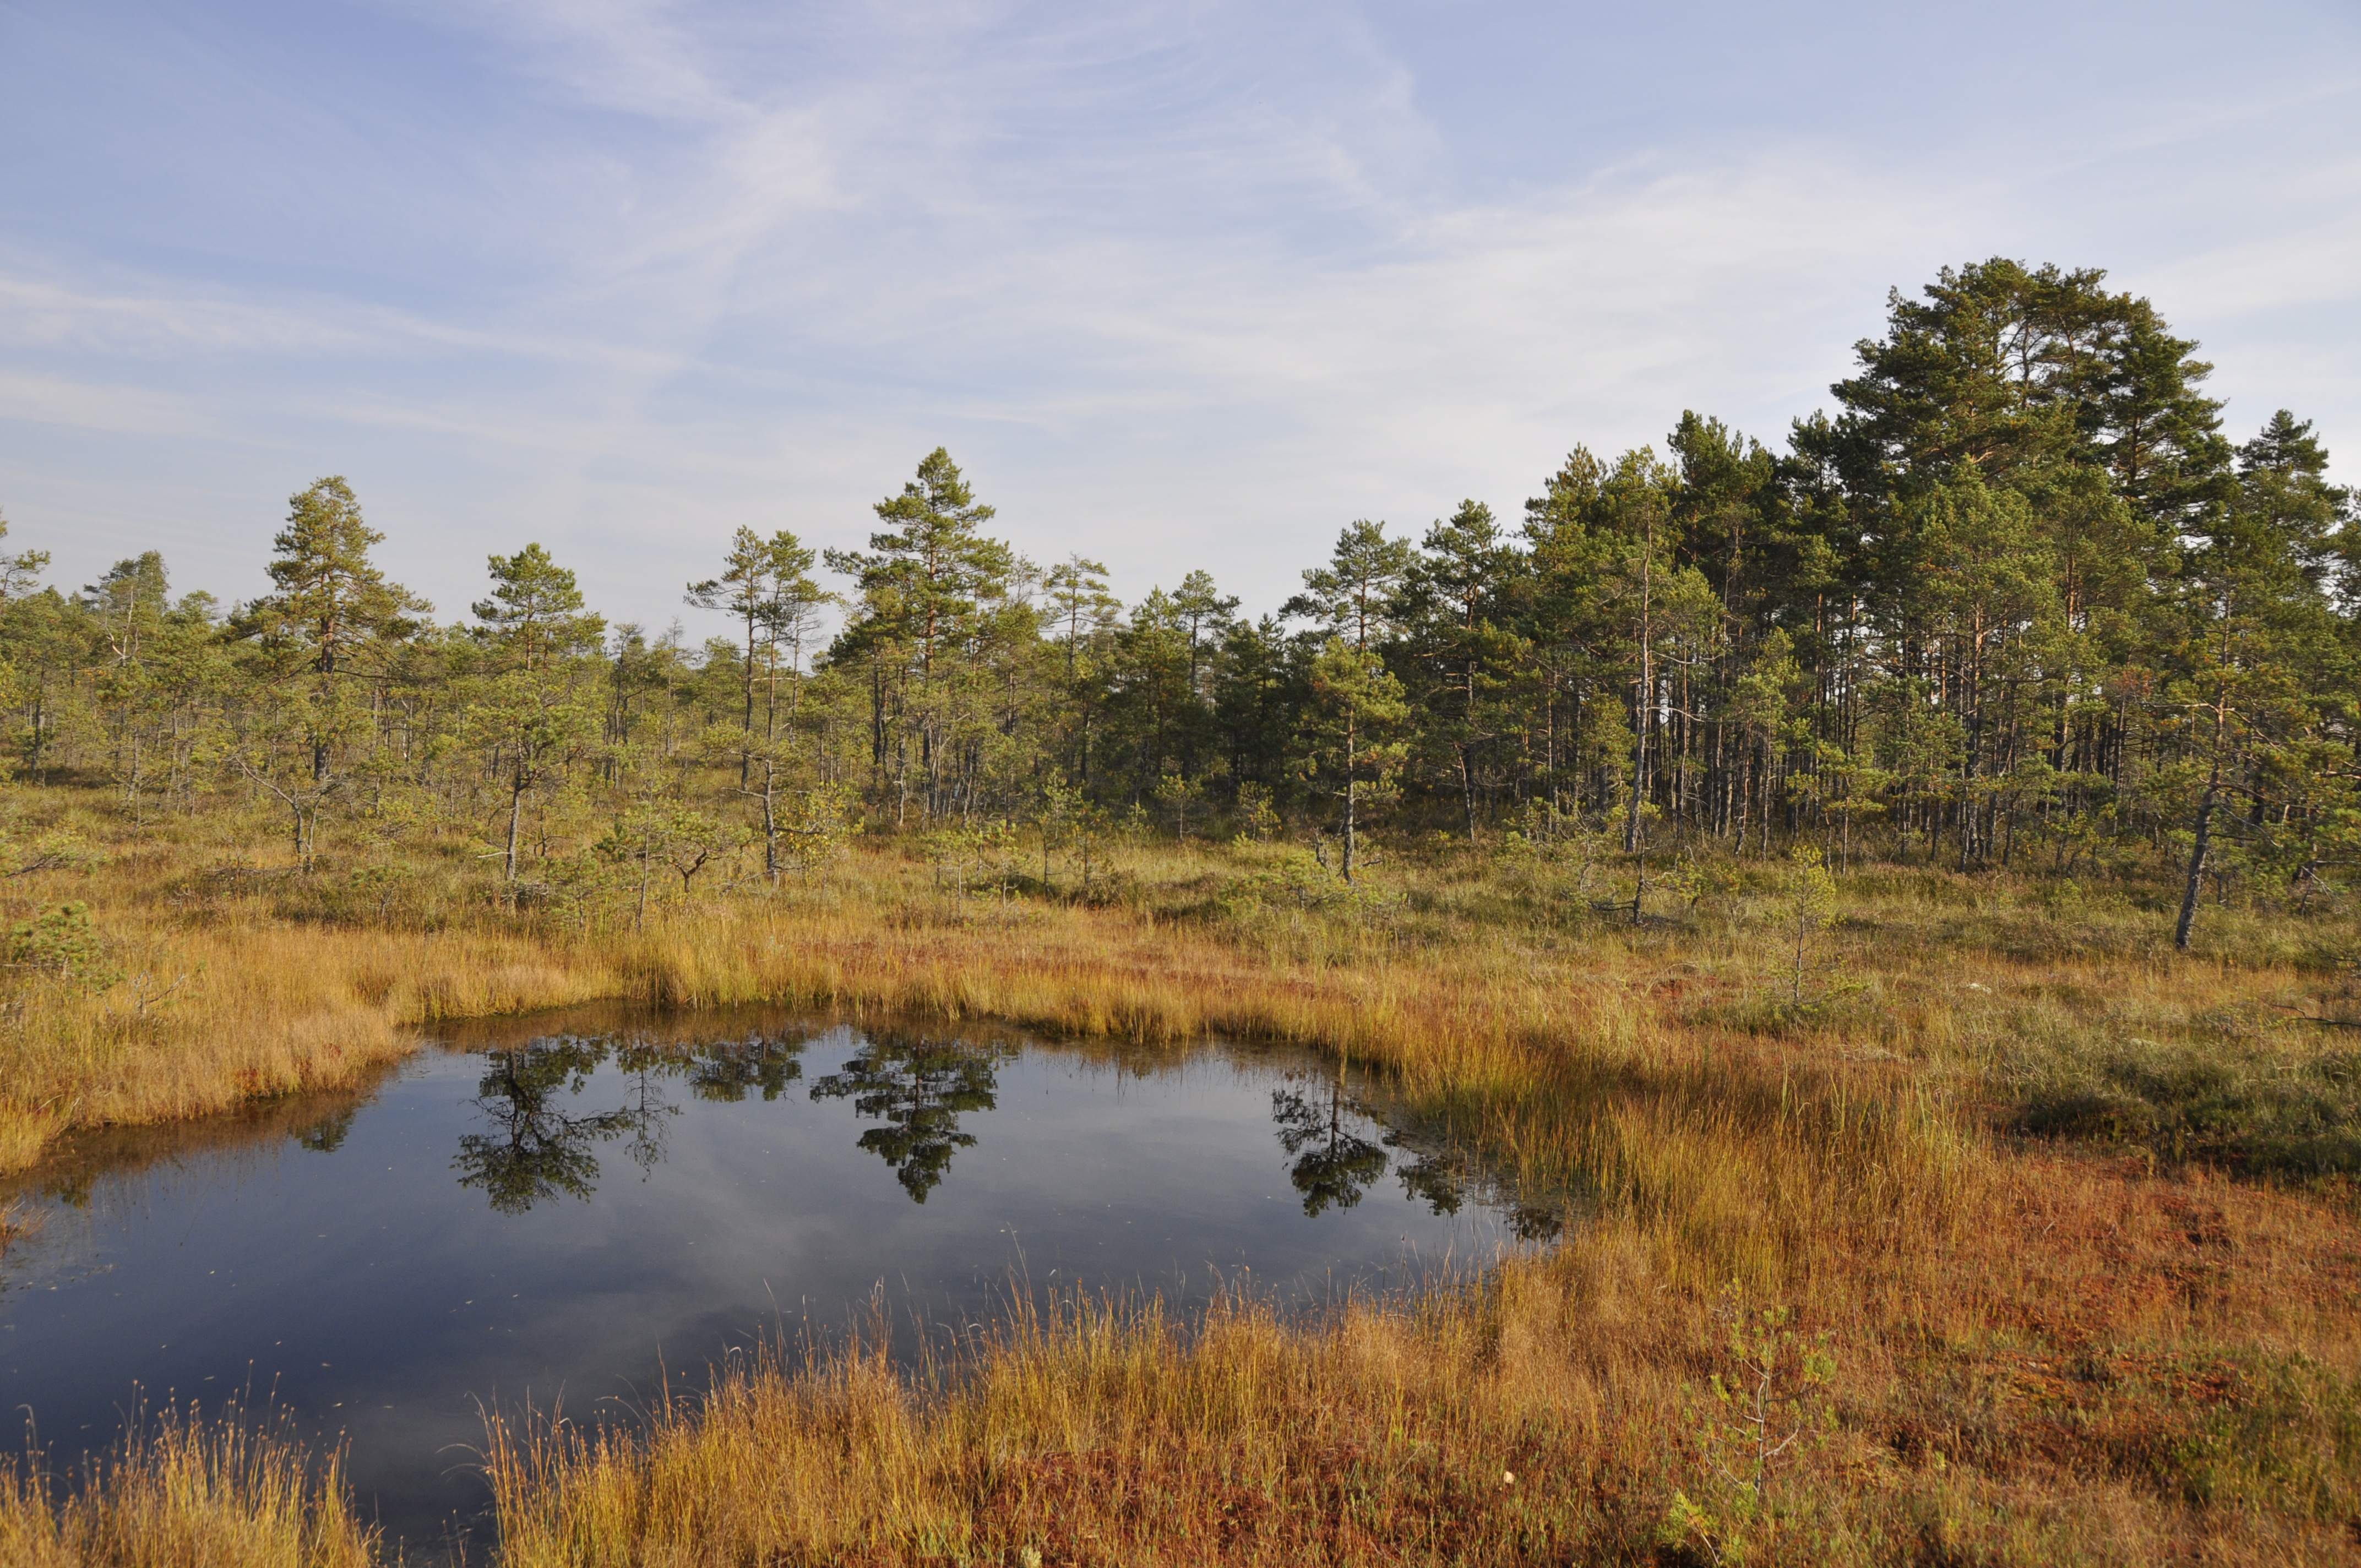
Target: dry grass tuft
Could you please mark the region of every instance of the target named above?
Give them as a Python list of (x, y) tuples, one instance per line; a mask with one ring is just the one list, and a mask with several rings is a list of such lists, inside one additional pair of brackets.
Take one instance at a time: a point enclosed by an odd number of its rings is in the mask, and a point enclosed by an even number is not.
[(352, 1516), (335, 1456), (316, 1461), (298, 1441), (258, 1427), (234, 1409), (208, 1420), (192, 1409), (168, 1411), (152, 1429), (137, 1424), (113, 1453), (94, 1463), (79, 1487), (62, 1487), (37, 1459), (0, 1456), (0, 1561), (18, 1568), (364, 1568), (374, 1563), (378, 1538)]

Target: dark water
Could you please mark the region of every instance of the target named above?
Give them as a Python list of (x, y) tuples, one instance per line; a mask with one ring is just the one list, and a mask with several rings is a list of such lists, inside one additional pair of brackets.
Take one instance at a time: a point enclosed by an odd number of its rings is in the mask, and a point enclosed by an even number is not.
[(609, 1011), (490, 1028), (422, 1053), (369, 1093), (279, 1102), (245, 1118), (89, 1140), (17, 1185), (42, 1223), (0, 1263), (0, 1394), (59, 1459), (112, 1442), (133, 1398), (274, 1401), (309, 1432), (345, 1438), (363, 1508), (415, 1547), (480, 1523), (487, 1493), (471, 1466), (485, 1400), (628, 1415), (663, 1388), (700, 1385), (711, 1363), (769, 1336), (836, 1332), (882, 1299), (905, 1354), (1005, 1307), (1013, 1289), (1115, 1288), (1199, 1306), (1224, 1277), (1299, 1303), (1481, 1264), (1534, 1228), (1440, 1138), (1389, 1132), (1367, 1095), (1308, 1058), (1212, 1047), (1147, 1050), (1049, 1044), (1005, 1035), (873, 1029), (745, 1013), (670, 1021)]

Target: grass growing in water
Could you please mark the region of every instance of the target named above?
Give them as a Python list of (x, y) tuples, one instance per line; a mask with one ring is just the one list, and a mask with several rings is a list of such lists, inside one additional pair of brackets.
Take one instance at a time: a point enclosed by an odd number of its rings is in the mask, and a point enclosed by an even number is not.
[(207, 1420), (193, 1408), (167, 1409), (153, 1426), (137, 1419), (114, 1452), (92, 1462), (81, 1486), (70, 1486), (44, 1470), (37, 1456), (0, 1458), (0, 1561), (17, 1568), (368, 1568), (376, 1560), (378, 1538), (351, 1513), (335, 1456), (321, 1460), (287, 1433), (259, 1425), (234, 1408)]

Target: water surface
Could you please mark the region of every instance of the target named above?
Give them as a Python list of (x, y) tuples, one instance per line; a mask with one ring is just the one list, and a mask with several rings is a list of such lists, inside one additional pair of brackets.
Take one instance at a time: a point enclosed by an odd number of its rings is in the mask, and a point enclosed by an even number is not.
[(480, 1522), (486, 1491), (471, 1467), (485, 1401), (627, 1415), (768, 1335), (834, 1332), (882, 1301), (904, 1353), (1004, 1309), (1013, 1290), (1116, 1288), (1196, 1308), (1227, 1277), (1295, 1302), (1414, 1282), (1440, 1267), (1481, 1264), (1533, 1225), (1442, 1137), (1389, 1130), (1366, 1091), (1305, 1056), (1213, 1047), (1144, 1049), (1054, 1044), (992, 1031), (869, 1028), (755, 1013), (664, 1018), (605, 1010), (478, 1027), (420, 1054), (371, 1091), (279, 1102), (236, 1119), (87, 1138), (24, 1182), (41, 1226), (0, 1263), (0, 1393), (60, 1457), (111, 1442), (132, 1399), (269, 1398), (318, 1434), (345, 1437), (363, 1508), (414, 1546)]

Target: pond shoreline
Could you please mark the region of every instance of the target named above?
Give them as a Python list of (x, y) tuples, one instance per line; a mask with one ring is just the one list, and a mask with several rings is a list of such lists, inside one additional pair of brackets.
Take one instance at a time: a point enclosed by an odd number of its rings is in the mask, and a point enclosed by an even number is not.
[[(1586, 1220), (1544, 1258), (1510, 1260), (1471, 1288), (1187, 1348), (1153, 1323), (1070, 1324), (979, 1361), (971, 1392), (917, 1387), (847, 1355), (738, 1386), (600, 1457), (539, 1435), (501, 1497), (520, 1562), (593, 1562), (610, 1538), (651, 1556), (692, 1551), (898, 1564), (941, 1554), (1090, 1560), (1082, 1534), (1144, 1562), (1213, 1539), (1237, 1560), (1415, 1557), (1439, 1541), (1504, 1561), (1637, 1558), (1662, 1551), (1677, 1497), (1728, 1517), (1698, 1389), (1740, 1375), (1746, 1345), (1834, 1359), (1824, 1380), (1784, 1385), (1826, 1442), (1798, 1455), (1763, 1539), (1857, 1558), (1868, 1534), (2036, 1562), (2097, 1541), (2124, 1558), (2320, 1556), (2361, 1500), (2344, 1442), (2361, 1400), (2350, 1186), (2238, 1163), (2302, 1114), (2350, 1124), (2330, 1059), (2347, 1042), (2301, 1022), (2335, 979), (2304, 956), (2330, 935), (2222, 917), (2218, 955), (2159, 958), (2148, 912), (2130, 902), (2061, 904), (2040, 880), (1876, 869), (1848, 880), (1826, 993), (1796, 1004), (1793, 954), (1748, 892), (1686, 918), (1614, 923), (1565, 908), (1476, 858), (1403, 862), (1410, 913), (1386, 927), (1317, 912), (1231, 914), (1213, 895), (1259, 848), (1170, 850), (1137, 907), (1027, 896), (999, 905), (929, 894), (923, 872), (861, 850), (841, 894), (720, 903), (643, 931), (578, 936), (492, 911), (441, 938), (279, 921), (261, 899), (174, 914), (126, 890), (100, 914), (124, 938), (217, 961), (159, 1013), (63, 997), (0, 1042), (0, 1106), (126, 1124), (407, 1058), (416, 1037), (512, 1026), (518, 1014), (588, 1001), (694, 1009), (775, 998), (936, 1024), (997, 1017), (1056, 1036), (1294, 1045), (1380, 1081), (1406, 1121), (1458, 1131), (1525, 1190), (1584, 1193)], [(2004, 1136), (2024, 1104), (2178, 1114), (2181, 1061), (2206, 1063), (2230, 1121), (2192, 1157), (2100, 1120)], [(723, 1494), (738, 1473), (805, 1490), (812, 1513)], [(832, 1451), (778, 1445), (787, 1430), (831, 1433)]]
[[(931, 900), (889, 905), (862, 902), (721, 906), (631, 932), (546, 932), (510, 921), (421, 932), (290, 925), (236, 906), (154, 928), (151, 940), (170, 941), (191, 979), (169, 1002), (127, 1016), (102, 997), (60, 992), (23, 1017), (0, 1058), (0, 1172), (34, 1164), (49, 1142), (76, 1127), (137, 1124), (217, 1113), (294, 1091), (347, 1087), (415, 1050), (419, 1034), (598, 1003), (688, 1009), (746, 1004), (956, 1022), (990, 1018), (1063, 1036), (1153, 1042), (1222, 1037), (1312, 1046), (1356, 1061), (1375, 1058), (1423, 1066), (1429, 1044), (1455, 1054), (1489, 1045), (1455, 1038), (1471, 1022), (1488, 1036), (1562, 1023), (1565, 1013), (1488, 965), (1417, 964), (1417, 982), (1384, 953), (1343, 972), (1275, 962), (1124, 909), (1070, 905), (981, 913)], [(133, 905), (115, 914), (145, 926), (148, 913)]]
[[(599, 1004), (444, 1030), (371, 1088), (296, 1096), (211, 1124), (78, 1135), (28, 1190), (52, 1223), (0, 1300), (0, 1390), (74, 1450), (105, 1443), (111, 1409), (143, 1387), (170, 1406), (224, 1386), (260, 1389), (313, 1445), (339, 1449), (360, 1503), (413, 1541), (458, 1500), (402, 1455), (483, 1440), (481, 1407), (516, 1418), (557, 1387), (584, 1415), (633, 1426), (749, 1354), (769, 1361), (885, 1352), (905, 1376), (930, 1380), (1005, 1324), (1063, 1301), (1128, 1301), (1192, 1338), (1209, 1310), (1247, 1301), (1308, 1329), (1345, 1300), (1412, 1306), (1519, 1250), (1537, 1224), (1466, 1151), (1390, 1132), (1347, 1080), (1300, 1048), (1048, 1041), (1006, 1027), (865, 1024), (755, 1007), (692, 1011)], [(638, 1391), (620, 1408), (591, 1397), (618, 1376)]]

